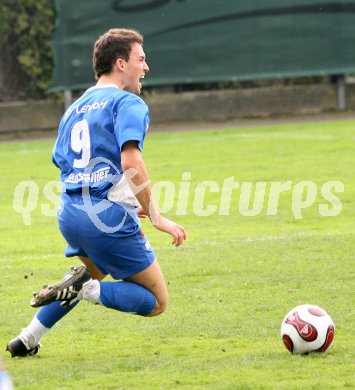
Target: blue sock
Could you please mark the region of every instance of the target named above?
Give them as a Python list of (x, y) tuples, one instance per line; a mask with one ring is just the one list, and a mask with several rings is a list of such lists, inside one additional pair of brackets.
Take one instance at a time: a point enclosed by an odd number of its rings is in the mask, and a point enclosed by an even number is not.
[(75, 303), (69, 307), (63, 308), (60, 304), (61, 302), (57, 301), (40, 308), (36, 315), (38, 320), (47, 328), (51, 328), (62, 318), (74, 308), (79, 302)]
[(155, 295), (145, 288), (137, 284), (130, 282), (100, 282), (100, 300), (103, 305), (110, 308), (124, 312), (128, 312), (144, 316), (150, 314), (156, 304), (156, 299)]

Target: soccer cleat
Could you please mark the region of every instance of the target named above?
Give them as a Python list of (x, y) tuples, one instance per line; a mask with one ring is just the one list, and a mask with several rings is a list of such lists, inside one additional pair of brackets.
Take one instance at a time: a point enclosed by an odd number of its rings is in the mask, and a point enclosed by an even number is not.
[(42, 346), (39, 344), (34, 347), (35, 348), (30, 348), (19, 336), (13, 339), (7, 344), (6, 351), (10, 352), (12, 358), (15, 357), (23, 357), (32, 356), (37, 354), (39, 349)]
[(60, 301), (67, 302), (75, 300), (84, 283), (91, 279), (90, 273), (85, 266), (75, 266), (70, 268), (71, 269), (60, 282), (52, 285), (44, 285), (41, 291), (32, 295), (34, 295), (30, 303), (31, 307), (38, 307), (46, 305), (55, 301)]

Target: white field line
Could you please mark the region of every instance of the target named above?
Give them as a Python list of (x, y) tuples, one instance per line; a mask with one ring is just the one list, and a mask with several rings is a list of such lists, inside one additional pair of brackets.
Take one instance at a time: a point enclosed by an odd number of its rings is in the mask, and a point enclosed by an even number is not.
[[(346, 139), (335, 135), (326, 134), (322, 135), (303, 134), (301, 133), (288, 134), (271, 132), (269, 133), (239, 133), (223, 134), (222, 138), (226, 137), (231, 138), (265, 138), (288, 139), (294, 139), (317, 140), (321, 141), (326, 140), (344, 140)], [(355, 140), (352, 136), (349, 140)]]
[[(182, 247), (189, 248), (197, 248), (201, 249), (201, 247), (218, 246), (231, 244), (238, 243), (255, 242), (266, 241), (279, 241), (294, 240), (319, 236), (329, 237), (334, 236), (340, 236), (344, 234), (343, 232), (322, 233), (320, 232), (305, 232), (307, 231), (293, 234), (281, 235), (261, 235), (259, 236), (255, 235), (251, 236), (233, 237), (223, 240), (199, 240), (194, 243), (188, 242), (184, 243)], [(153, 244), (153, 249), (167, 249), (169, 246), (154, 246)]]
[[(319, 232), (299, 232), (294, 234), (280, 235), (259, 235), (236, 237), (230, 238), (221, 242), (220, 240), (199, 240), (194, 243), (185, 242), (182, 247), (189, 248), (201, 248), (201, 246), (220, 246), (222, 242), (223, 245), (230, 243), (236, 243), (266, 241), (278, 241), (291, 240), (303, 238), (307, 238), (317, 236), (322, 236), (326, 237), (343, 235), (343, 232), (333, 232), (329, 233)], [(67, 259), (64, 255), (64, 253), (50, 253), (52, 254), (28, 255), (24, 255), (0, 257), (0, 262), (4, 261), (21, 260), (44, 260), (52, 258), (60, 258)], [(153, 246), (154, 249), (158, 250), (170, 248), (168, 244), (164, 246)]]
[[(51, 253), (52, 254), (29, 255), (8, 256), (4, 257), (5, 256), (0, 257), (0, 262), (4, 261), (23, 260), (43, 260), (53, 258), (65, 258), (64, 253), (63, 251), (63, 253), (59, 253), (55, 254)], [(64, 248), (63, 246), (63, 250), (64, 252)]]
[[(340, 235), (340, 233), (327, 234), (321, 233), (312, 233), (304, 232), (302, 233), (286, 235), (269, 235), (253, 236), (237, 237), (233, 237), (226, 240), (222, 243), (224, 244), (240, 242), (249, 242), (270, 241), (278, 241), (295, 240), (303, 238), (308, 238), (316, 236), (326, 236), (324, 237)], [(213, 245), (221, 245), (221, 242), (219, 241), (213, 243)]]
[(49, 148), (39, 148), (35, 149), (24, 149), (9, 151), (0, 151), (0, 157), (5, 157), (15, 155), (22, 155), (38, 153), (44, 153), (48, 154), (51, 153), (51, 149)]
[[(354, 137), (345, 138), (334, 135), (327, 134), (321, 135), (304, 134), (300, 133), (290, 134), (286, 134), (278, 132), (262, 133), (237, 133), (231, 132), (229, 133), (218, 134), (220, 140), (223, 141), (227, 139), (239, 139), (243, 138), (246, 139), (250, 138), (271, 139), (280, 139), (284, 140), (291, 139), (323, 141), (345, 140), (354, 141)], [(209, 135), (205, 135), (201, 140), (202, 142), (205, 140), (216, 140), (217, 136), (218, 135), (213, 134)], [(172, 143), (172, 138), (157, 141), (160, 143)]]

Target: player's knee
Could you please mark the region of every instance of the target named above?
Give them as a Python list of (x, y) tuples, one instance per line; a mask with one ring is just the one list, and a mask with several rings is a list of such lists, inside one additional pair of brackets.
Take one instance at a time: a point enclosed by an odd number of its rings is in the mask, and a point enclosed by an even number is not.
[(166, 309), (168, 305), (168, 295), (167, 295), (163, 297), (159, 297), (156, 302), (156, 304), (152, 311), (149, 315), (150, 317), (157, 316), (163, 313)]
[(157, 310), (158, 314), (162, 314), (166, 309), (168, 305), (168, 298), (165, 298), (165, 299), (159, 302), (158, 300), (157, 305)]

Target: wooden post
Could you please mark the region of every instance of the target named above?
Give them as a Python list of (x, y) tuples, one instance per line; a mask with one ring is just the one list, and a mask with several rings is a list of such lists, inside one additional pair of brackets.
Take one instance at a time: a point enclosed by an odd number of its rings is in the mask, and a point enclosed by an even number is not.
[(344, 75), (340, 75), (338, 76), (337, 77), (337, 106), (339, 110), (346, 110), (347, 106), (346, 97), (346, 80)]
[(72, 103), (73, 99), (72, 95), (72, 91), (70, 90), (64, 90), (64, 107), (66, 111), (70, 106)]

